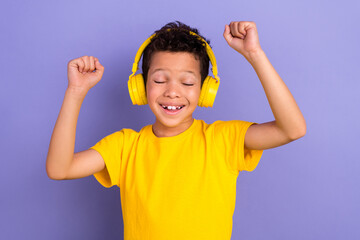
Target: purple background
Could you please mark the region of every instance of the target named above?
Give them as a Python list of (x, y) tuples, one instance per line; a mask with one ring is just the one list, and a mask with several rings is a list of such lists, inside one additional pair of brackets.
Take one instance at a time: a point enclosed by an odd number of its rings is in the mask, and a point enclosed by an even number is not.
[(132, 106), (127, 90), (127, 81), (135, 54), (141, 43), (157, 29), (170, 21), (179, 20), (199, 29), (201, 34), (209, 38), (218, 62), (219, 72), (222, 82), (213, 108), (197, 109), (194, 117), (207, 121), (238, 119), (263, 123), (274, 119), (262, 87), (252, 67), (243, 57), (228, 46), (222, 35), (225, 25), (231, 21), (250, 20), (256, 22), (262, 47), (272, 63), (293, 94), (307, 121), (307, 133), (304, 138), (281, 147), (265, 151), (258, 167), (253, 173), (241, 172), (238, 179), (232, 239), (360, 239), (359, 219), (360, 215), (359, 160), (357, 153), (359, 146), (360, 89), (359, 78), (359, 2), (355, 0), (338, 3), (326, 1), (267, 1), (195, 1), (191, 0), (175, 1), (106, 1), (2, 1), (0, 9), (0, 49), (1, 83), (0, 94), (1, 158), (0, 239), (123, 239), (123, 225), (119, 189), (115, 187), (108, 189), (102, 187), (93, 176), (70, 181), (55, 181), (48, 178), (44, 168), (51, 134), (59, 112), (67, 85), (67, 61), (85, 55), (97, 56), (105, 67), (104, 79), (89, 92), (85, 99), (78, 120), (75, 151), (84, 151), (106, 135), (125, 127), (139, 130), (142, 126), (153, 123), (154, 118), (148, 106)]

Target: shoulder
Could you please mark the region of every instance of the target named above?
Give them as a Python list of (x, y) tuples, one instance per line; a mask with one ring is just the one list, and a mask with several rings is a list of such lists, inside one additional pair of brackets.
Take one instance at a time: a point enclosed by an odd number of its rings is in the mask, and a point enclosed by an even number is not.
[(138, 132), (132, 129), (128, 128), (123, 128), (123, 129), (116, 131), (106, 136), (109, 137), (117, 137), (128, 136), (140, 134)]
[(207, 124), (207, 128), (212, 128), (216, 131), (234, 131), (245, 130), (254, 123), (252, 122), (245, 121), (241, 120), (229, 120), (225, 121), (221, 120), (218, 120), (210, 124)]
[(99, 141), (99, 143), (111, 142), (122, 141), (126, 139), (133, 138), (140, 134), (139, 133), (139, 132), (129, 128), (124, 128), (122, 129), (108, 134)]
[(213, 135), (216, 137), (237, 137), (241, 136), (244, 137), (246, 132), (251, 125), (255, 123), (241, 120), (228, 120), (226, 121), (222, 120), (218, 120), (214, 122), (209, 124), (202, 120), (198, 120), (203, 132), (207, 135)]

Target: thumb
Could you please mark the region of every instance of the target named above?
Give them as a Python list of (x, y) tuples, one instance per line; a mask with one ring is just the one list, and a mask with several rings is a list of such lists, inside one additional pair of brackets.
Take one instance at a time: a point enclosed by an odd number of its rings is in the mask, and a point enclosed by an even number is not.
[(233, 37), (230, 32), (230, 27), (229, 25), (225, 25), (225, 29), (223, 35), (228, 44), (230, 44), (231, 40), (232, 42)]

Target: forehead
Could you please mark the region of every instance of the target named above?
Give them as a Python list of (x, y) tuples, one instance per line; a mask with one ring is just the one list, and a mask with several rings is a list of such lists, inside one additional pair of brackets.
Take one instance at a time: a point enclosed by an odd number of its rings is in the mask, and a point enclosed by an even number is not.
[(162, 52), (157, 52), (153, 54), (150, 64), (148, 74), (150, 75), (154, 72), (159, 69), (173, 73), (188, 72), (193, 72), (196, 76), (200, 77), (200, 60), (196, 59), (194, 54), (186, 52), (168, 52), (160, 51)]

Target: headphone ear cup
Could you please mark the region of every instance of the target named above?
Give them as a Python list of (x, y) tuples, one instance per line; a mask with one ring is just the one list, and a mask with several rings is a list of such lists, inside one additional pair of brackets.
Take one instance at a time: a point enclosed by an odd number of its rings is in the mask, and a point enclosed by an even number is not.
[(215, 99), (220, 82), (220, 81), (208, 75), (204, 81), (200, 95), (198, 105), (201, 107), (212, 107), (215, 100)]
[(142, 74), (139, 74), (129, 77), (128, 84), (128, 88), (131, 100), (132, 100), (133, 105), (143, 105), (147, 104), (147, 100), (146, 95), (144, 80)]

